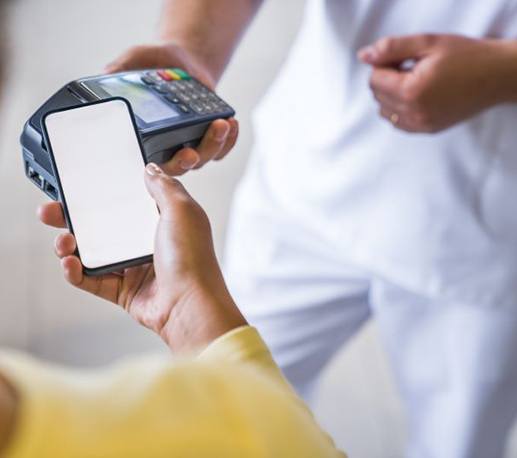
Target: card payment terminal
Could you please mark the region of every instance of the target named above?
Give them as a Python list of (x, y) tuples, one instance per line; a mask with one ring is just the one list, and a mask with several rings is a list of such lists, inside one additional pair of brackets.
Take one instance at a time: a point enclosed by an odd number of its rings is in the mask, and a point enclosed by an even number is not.
[(48, 152), (42, 133), (41, 118), (49, 111), (116, 96), (122, 97), (128, 100), (133, 110), (147, 160), (158, 163), (166, 162), (178, 150), (186, 146), (196, 146), (202, 138), (211, 122), (216, 119), (233, 117), (235, 113), (231, 107), (203, 84), (181, 69), (174, 68), (148, 71), (135, 71), (83, 78), (67, 84), (44, 103), (30, 118), (25, 125), (21, 136), (21, 140), (26, 176), (54, 200), (58, 199), (57, 187)]

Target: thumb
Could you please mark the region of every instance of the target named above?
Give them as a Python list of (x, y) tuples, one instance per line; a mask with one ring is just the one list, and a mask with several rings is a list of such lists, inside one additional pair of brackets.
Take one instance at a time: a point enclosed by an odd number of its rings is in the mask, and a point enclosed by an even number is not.
[(419, 35), (412, 35), (397, 37), (385, 37), (368, 46), (361, 48), (357, 54), (359, 59), (363, 62), (371, 65), (378, 66), (397, 65), (409, 59), (413, 59), (417, 60), (424, 56), (434, 42), (434, 36), (427, 34), (421, 34)]
[(145, 182), (147, 189), (151, 196), (155, 201), (159, 209), (162, 218), (173, 219), (178, 205), (192, 199), (182, 184), (177, 180), (166, 174), (159, 166), (154, 163), (148, 163), (145, 169)]

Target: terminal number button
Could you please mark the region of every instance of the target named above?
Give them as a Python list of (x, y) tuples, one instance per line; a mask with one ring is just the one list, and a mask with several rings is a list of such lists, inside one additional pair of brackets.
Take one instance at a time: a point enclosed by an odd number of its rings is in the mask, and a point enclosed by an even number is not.
[(201, 114), (205, 113), (205, 112), (204, 108), (202, 104), (197, 102), (195, 102), (190, 105), (191, 107), (196, 113)]
[(173, 103), (178, 104), (182, 101), (174, 94), (169, 94), (165, 96), (165, 98)]
[(145, 75), (141, 77), (141, 79), (145, 84), (149, 85), (153, 85), (155, 82), (152, 78), (146, 75)]
[(177, 93), (177, 97), (182, 101), (186, 103), (189, 103), (192, 99), (191, 94), (190, 94), (187, 92), (182, 91)]
[(156, 91), (162, 94), (166, 94), (170, 92), (170, 88), (168, 87), (166, 83), (163, 83), (159, 84), (154, 87)]

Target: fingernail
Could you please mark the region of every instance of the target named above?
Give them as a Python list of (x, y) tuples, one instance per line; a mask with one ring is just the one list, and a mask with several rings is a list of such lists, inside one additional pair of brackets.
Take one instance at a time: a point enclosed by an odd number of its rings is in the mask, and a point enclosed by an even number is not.
[(223, 129), (218, 130), (214, 135), (214, 139), (218, 142), (221, 142), (225, 140), (228, 135), (229, 131), (229, 127), (230, 126), (226, 125), (223, 131)]
[(161, 168), (156, 164), (151, 162), (146, 165), (145, 169), (148, 174), (152, 176), (163, 174), (163, 172)]
[(193, 168), (197, 163), (197, 161), (180, 160), (179, 163), (180, 167), (184, 170), (189, 170)]

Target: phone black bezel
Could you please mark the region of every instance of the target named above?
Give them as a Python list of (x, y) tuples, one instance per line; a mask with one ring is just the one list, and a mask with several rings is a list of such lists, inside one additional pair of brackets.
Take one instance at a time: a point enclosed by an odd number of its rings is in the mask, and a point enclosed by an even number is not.
[[(82, 103), (64, 108), (50, 110), (43, 115), (41, 119), (41, 125), (44, 141), (50, 156), (53, 172), (58, 186), (59, 200), (62, 205), (65, 219), (67, 226), (71, 233), (75, 235), (67, 204), (58, 169), (47, 130), (46, 125), (46, 117), (52, 114), (76, 109), (88, 106), (116, 101), (122, 101), (127, 107), (138, 143), (142, 159), (145, 167), (147, 163), (141, 139), (139, 134), (134, 112), (128, 100), (120, 96), (114, 96), (109, 98), (90, 102)], [(89, 276), (99, 276), (114, 272), (120, 271), (127, 268), (149, 263), (153, 261), (153, 254), (147, 255), (140, 257), (103, 266), (92, 268), (85, 266), (80, 256), (79, 247), (77, 247), (75, 253), (81, 261), (84, 273)]]

